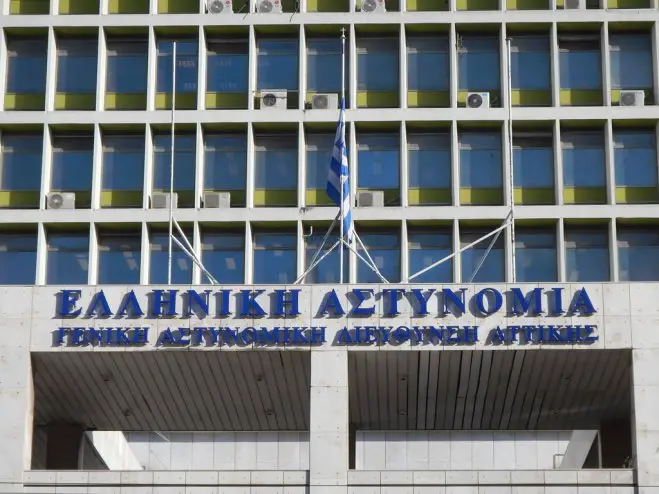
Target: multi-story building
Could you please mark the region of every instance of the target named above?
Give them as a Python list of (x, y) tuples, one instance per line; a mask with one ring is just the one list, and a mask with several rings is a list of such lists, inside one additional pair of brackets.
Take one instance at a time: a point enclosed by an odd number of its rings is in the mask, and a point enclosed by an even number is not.
[[(0, 492), (286, 494), (659, 493), (659, 196), (657, 142), (659, 134), (659, 4), (654, 0), (280, 0), (25, 0), (0, 1)], [(346, 128), (355, 229), (387, 283), (346, 247), (343, 286), (337, 248), (299, 283), (337, 213), (325, 190), (337, 123), (342, 67), (342, 31), (345, 35)], [(187, 241), (219, 287), (175, 243), (168, 286), (170, 205)], [(416, 272), (454, 253), (454, 257), (414, 278)], [(500, 228), (513, 212), (513, 227)], [(325, 244), (338, 240), (338, 225)]]

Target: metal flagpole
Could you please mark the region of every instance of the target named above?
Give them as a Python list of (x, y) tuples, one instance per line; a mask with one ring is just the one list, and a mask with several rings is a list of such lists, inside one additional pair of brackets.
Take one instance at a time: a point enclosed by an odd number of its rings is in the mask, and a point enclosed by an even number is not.
[[(339, 246), (340, 252), (340, 284), (343, 284), (344, 280), (344, 251), (343, 247), (344, 231), (344, 204), (345, 200), (344, 195), (344, 187), (345, 179), (342, 170), (342, 166), (341, 164), (340, 181), (340, 195), (341, 199), (340, 204), (340, 236), (341, 242)], [(342, 55), (341, 78), (341, 104), (340, 112), (344, 111), (345, 103), (345, 42), (346, 38), (345, 33), (345, 28), (341, 28)], [(346, 147), (345, 138), (345, 118), (342, 124), (343, 125), (342, 132), (343, 146)]]
[(515, 241), (515, 217), (514, 178), (513, 141), (512, 108), (512, 71), (511, 48), (511, 37), (506, 37), (508, 70), (507, 76), (508, 118), (508, 135), (509, 157), (509, 181), (510, 219), (510, 243), (512, 271), (512, 283), (516, 283), (516, 264)]
[(169, 214), (169, 233), (168, 256), (168, 285), (171, 285), (172, 281), (172, 258), (173, 236), (173, 205), (174, 183), (175, 144), (175, 113), (176, 91), (176, 41), (173, 41), (172, 90), (171, 126), (171, 141), (170, 172), (170, 191)]

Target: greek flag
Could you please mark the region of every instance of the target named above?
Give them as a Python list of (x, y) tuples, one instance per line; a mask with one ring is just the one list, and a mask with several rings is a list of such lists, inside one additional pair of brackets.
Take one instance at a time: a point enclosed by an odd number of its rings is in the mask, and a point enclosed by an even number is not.
[[(352, 242), (354, 233), (351, 211), (348, 159), (345, 138), (345, 102), (342, 98), (340, 116), (337, 129), (330, 166), (326, 191), (331, 200), (340, 207), (343, 202), (343, 213), (342, 217), (344, 238), (350, 243)], [(343, 189), (340, 193), (341, 187), (341, 177), (343, 177)]]

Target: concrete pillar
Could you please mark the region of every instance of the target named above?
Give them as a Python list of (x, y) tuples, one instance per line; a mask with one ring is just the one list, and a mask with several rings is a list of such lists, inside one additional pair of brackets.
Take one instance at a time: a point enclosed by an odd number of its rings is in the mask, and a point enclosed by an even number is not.
[(656, 367), (659, 362), (659, 348), (652, 348), (656, 346), (649, 344), (644, 348), (635, 348), (632, 352), (633, 380), (633, 416), (635, 464), (637, 471), (638, 494), (659, 494), (659, 413), (659, 374)]
[(47, 470), (77, 470), (79, 467), (79, 457), (84, 431), (82, 426), (75, 424), (53, 424), (46, 427), (47, 439), (46, 466)]
[(326, 350), (320, 348), (311, 350), (310, 428), (310, 494), (347, 494), (347, 473), (349, 466), (349, 452), (348, 353), (346, 348)]

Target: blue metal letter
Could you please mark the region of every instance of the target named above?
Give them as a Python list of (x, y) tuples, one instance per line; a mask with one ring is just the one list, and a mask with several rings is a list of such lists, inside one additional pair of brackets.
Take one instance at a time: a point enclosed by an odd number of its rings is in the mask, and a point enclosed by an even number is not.
[(139, 304), (136, 296), (133, 289), (124, 296), (122, 301), (117, 312), (117, 316), (123, 316), (127, 314), (129, 310), (129, 305), (131, 306), (129, 314), (134, 317), (140, 317), (144, 315), (144, 313)]
[[(490, 315), (499, 311), (503, 304), (503, 297), (500, 292), (493, 288), (485, 288), (476, 294), (476, 302), (477, 308), (481, 313), (486, 315)], [(493, 307), (488, 310), (485, 309), (484, 303), (485, 297), (488, 292), (494, 294), (494, 302)]]
[[(525, 297), (520, 288), (512, 288), (511, 291), (513, 296), (512, 307), (512, 315), (523, 315), (527, 313), (531, 307), (531, 302), (533, 302), (533, 312), (536, 314), (540, 314), (543, 312), (542, 307), (542, 288), (535, 288), (530, 292), (531, 296), (528, 295)], [(521, 311), (519, 310), (521, 305)]]
[(443, 314), (446, 315), (450, 313), (449, 306), (449, 301), (458, 308), (461, 313), (457, 315), (462, 315), (466, 312), (465, 301), (465, 295), (466, 289), (460, 289), (457, 293), (452, 290), (446, 288), (442, 289), (443, 297)]
[[(276, 298), (276, 307), (273, 316), (295, 316), (300, 314), (298, 296), (301, 290), (297, 289), (295, 290), (275, 290)], [(290, 292), (290, 299), (286, 299), (286, 294)]]
[(570, 308), (570, 312), (575, 313), (581, 311), (586, 315), (591, 315), (597, 312), (592, 303), (586, 291), (585, 286), (582, 289), (578, 291), (572, 303)]
[(176, 295), (178, 291), (172, 289), (167, 291), (169, 295), (167, 299), (163, 299), (164, 290), (153, 290), (154, 297), (152, 311), (152, 316), (155, 317), (162, 315), (162, 309), (164, 305), (167, 305), (167, 311), (165, 315), (169, 316), (173, 316), (177, 315), (176, 308)]
[(232, 314), (229, 308), (230, 294), (232, 290), (222, 289), (224, 290), (220, 290), (221, 305), (218, 316), (221, 317), (226, 317)]
[(429, 314), (427, 307), (427, 302), (430, 297), (435, 291), (435, 289), (430, 288), (425, 296), (421, 289), (416, 288), (411, 290), (411, 293), (415, 296), (417, 301), (419, 304), (419, 310), (417, 313), (418, 316), (424, 316)]
[(353, 289), (352, 292), (356, 297), (359, 303), (352, 309), (352, 314), (358, 316), (369, 316), (374, 314), (375, 310), (375, 306), (369, 307), (361, 307), (361, 305), (366, 299), (366, 294), (374, 294), (374, 289)]
[(259, 317), (265, 316), (266, 312), (262, 308), (255, 299), (255, 298), (266, 290), (259, 290), (255, 291), (249, 290), (241, 290), (241, 309), (240, 315), (244, 317), (248, 316)]
[[(102, 316), (109, 316), (113, 315), (103, 291), (103, 289), (95, 294), (86, 312), (86, 316), (90, 317), (95, 315)], [(99, 314), (96, 313), (96, 309), (99, 304), (101, 309)]]
[(405, 294), (405, 289), (384, 289), (382, 293), (385, 294), (389, 294), (389, 307), (387, 313), (388, 316), (395, 316), (399, 314), (398, 307), (398, 294)]
[(318, 315), (324, 315), (329, 314), (329, 310), (331, 309), (334, 315), (339, 316), (345, 315), (345, 312), (334, 289), (327, 293), (318, 310)]
[(209, 314), (209, 301), (211, 290), (205, 290), (202, 295), (194, 290), (187, 290), (187, 307), (185, 308), (184, 315), (185, 317), (189, 317), (193, 314), (192, 307), (193, 302), (197, 304), (203, 313), (201, 319)]
[(64, 317), (79, 316), (82, 311), (81, 307), (74, 311), (71, 310), (76, 308), (76, 302), (81, 295), (81, 290), (62, 290), (61, 293), (60, 305), (58, 313), (59, 316)]
[(553, 293), (554, 307), (554, 312), (557, 316), (564, 313), (562, 301), (562, 294), (563, 288), (554, 287), (556, 288), (552, 288)]

